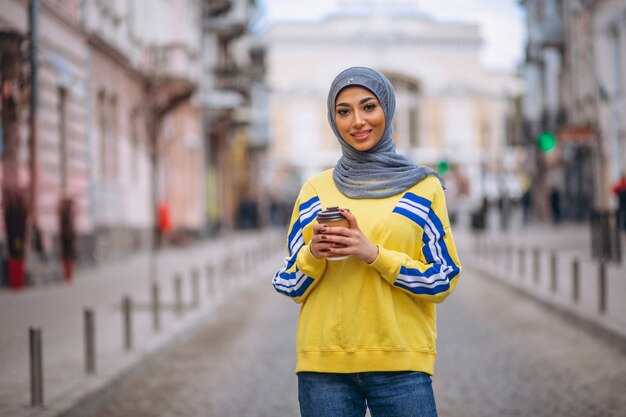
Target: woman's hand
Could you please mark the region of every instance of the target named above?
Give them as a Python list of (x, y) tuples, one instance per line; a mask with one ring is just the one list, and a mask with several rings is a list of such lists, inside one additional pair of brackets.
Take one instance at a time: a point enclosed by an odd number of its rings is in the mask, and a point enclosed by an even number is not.
[(323, 224), (317, 224), (313, 226), (313, 236), (310, 245), (310, 250), (313, 255), (318, 258), (325, 258), (338, 256), (351, 255), (369, 264), (373, 262), (378, 255), (378, 246), (369, 241), (360, 230), (355, 216), (347, 211), (341, 209), (341, 213), (348, 221), (351, 227), (330, 227)]

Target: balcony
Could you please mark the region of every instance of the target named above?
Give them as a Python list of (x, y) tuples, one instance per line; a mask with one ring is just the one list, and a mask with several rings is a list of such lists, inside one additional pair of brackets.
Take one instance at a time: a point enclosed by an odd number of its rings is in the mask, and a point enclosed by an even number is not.
[(238, 37), (244, 34), (247, 30), (248, 20), (245, 15), (239, 16), (230, 14), (225, 16), (209, 17), (205, 17), (204, 22), (204, 31), (211, 32), (218, 34), (222, 39), (230, 39)]
[(213, 17), (221, 15), (228, 12), (232, 6), (232, 0), (204, 0), (204, 15), (208, 17)]
[(193, 53), (188, 46), (182, 43), (171, 43), (162, 45), (156, 45), (148, 48), (149, 62), (149, 69), (161, 78), (180, 80), (186, 80), (195, 84), (199, 78), (199, 73), (197, 73), (198, 63), (198, 59), (197, 54)]
[(199, 82), (199, 73), (195, 72), (198, 67), (196, 62), (197, 58), (189, 49), (187, 46), (181, 43), (172, 43), (164, 45), (155, 45), (148, 48), (146, 52), (148, 56), (146, 70), (148, 78), (152, 80), (152, 85), (156, 94), (155, 98), (158, 103), (167, 102), (174, 97), (189, 97), (198, 86)]
[(214, 87), (218, 90), (234, 90), (246, 97), (249, 97), (250, 82), (250, 78), (246, 71), (239, 69), (234, 63), (229, 65), (220, 65), (214, 68), (213, 72), (214, 76)]

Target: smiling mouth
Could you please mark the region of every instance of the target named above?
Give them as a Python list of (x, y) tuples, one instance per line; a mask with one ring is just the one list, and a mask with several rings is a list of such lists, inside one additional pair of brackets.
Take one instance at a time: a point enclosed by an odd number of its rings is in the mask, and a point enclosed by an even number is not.
[(355, 132), (350, 134), (352, 138), (353, 138), (358, 141), (362, 141), (366, 139), (370, 136), (371, 132), (371, 130), (367, 130), (365, 131), (361, 131)]

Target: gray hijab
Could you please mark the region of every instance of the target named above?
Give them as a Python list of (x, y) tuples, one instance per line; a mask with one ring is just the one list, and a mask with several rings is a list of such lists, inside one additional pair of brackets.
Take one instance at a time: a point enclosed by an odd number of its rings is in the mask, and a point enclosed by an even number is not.
[[(334, 181), (339, 190), (346, 196), (353, 199), (384, 198), (397, 194), (409, 188), (430, 175), (437, 176), (444, 187), (444, 181), (436, 171), (427, 167), (415, 165), (406, 157), (397, 153), (392, 136), (392, 121), (395, 108), (395, 96), (393, 88), (389, 80), (381, 73), (373, 69), (362, 67), (353, 67), (345, 70), (338, 75), (331, 85), (327, 100), (329, 125), (339, 140), (342, 150), (342, 156), (336, 164), (333, 174)], [(385, 114), (385, 128), (381, 140), (372, 148), (366, 151), (358, 151), (351, 147), (341, 136), (337, 128), (335, 118), (335, 107), (336, 99), (341, 90), (350, 86), (361, 86), (371, 91), (378, 99)]]

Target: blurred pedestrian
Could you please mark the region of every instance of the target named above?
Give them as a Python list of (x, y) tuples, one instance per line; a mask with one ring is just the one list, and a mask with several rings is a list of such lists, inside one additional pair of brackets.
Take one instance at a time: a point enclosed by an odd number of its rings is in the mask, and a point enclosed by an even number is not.
[(553, 223), (559, 225), (563, 218), (562, 192), (565, 183), (563, 173), (563, 167), (560, 165), (555, 165), (549, 169), (546, 175), (546, 179), (547, 197), (550, 208)]
[(523, 224), (528, 225), (531, 219), (532, 199), (532, 192), (530, 186), (524, 190), (521, 199)]
[(549, 193), (549, 197), (550, 205), (552, 211), (553, 223), (558, 224), (562, 221), (561, 203), (561, 194), (559, 188), (552, 188)]
[(474, 232), (481, 232), (486, 229), (489, 210), (489, 202), (486, 196), (482, 196), (481, 205), (477, 209), (472, 212), (471, 221), (471, 227)]
[[(294, 207), (288, 233), (288, 256), (273, 280), (274, 289), (301, 304), (297, 334), (297, 368), (300, 409), (302, 417), (365, 416), (368, 406), (373, 417), (437, 416), (431, 380), (434, 370), (436, 329), (435, 306), (446, 298), (455, 288), (461, 268), (452, 234), (441, 180), (437, 172), (429, 168), (415, 165), (396, 152), (392, 132), (392, 120), (395, 107), (395, 93), (388, 79), (376, 70), (354, 67), (341, 72), (332, 83), (328, 97), (328, 121), (341, 146), (343, 155), (334, 168), (310, 177), (302, 187)], [(349, 227), (331, 227), (316, 223), (316, 216), (323, 208), (332, 206), (348, 208), (340, 212), (349, 221)], [(347, 260), (333, 260), (329, 258), (347, 255)]]
[(76, 219), (76, 210), (73, 198), (67, 197), (62, 197), (59, 208), (59, 229), (61, 248), (61, 255), (64, 272), (64, 279), (69, 282), (73, 279), (74, 263), (77, 254), (75, 225)]
[(626, 231), (626, 174), (622, 173), (620, 177), (613, 187), (613, 191), (616, 196), (618, 200), (618, 217), (621, 222), (621, 226), (624, 231)]
[(500, 195), (498, 199), (499, 218), (500, 224), (500, 229), (504, 231), (508, 229), (509, 222), (511, 210), (511, 200), (508, 194), (508, 190), (503, 190)]

